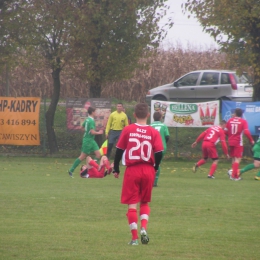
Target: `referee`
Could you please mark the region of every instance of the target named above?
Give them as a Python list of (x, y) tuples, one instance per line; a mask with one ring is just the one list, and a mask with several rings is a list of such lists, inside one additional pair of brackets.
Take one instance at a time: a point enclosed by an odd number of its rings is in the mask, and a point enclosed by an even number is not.
[(107, 157), (109, 158), (112, 151), (113, 146), (117, 141), (124, 127), (128, 125), (128, 120), (127, 116), (123, 111), (123, 104), (118, 102), (116, 108), (117, 110), (111, 113), (108, 119), (108, 121), (106, 127), (105, 133), (108, 140), (108, 144)]

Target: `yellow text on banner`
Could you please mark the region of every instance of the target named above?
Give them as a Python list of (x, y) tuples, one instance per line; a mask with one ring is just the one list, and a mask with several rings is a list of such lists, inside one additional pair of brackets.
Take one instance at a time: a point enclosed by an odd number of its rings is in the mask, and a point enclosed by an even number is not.
[(0, 97), (0, 144), (5, 145), (40, 145), (39, 124), (40, 98), (36, 97), (21, 97), (17, 98), (13, 97)]

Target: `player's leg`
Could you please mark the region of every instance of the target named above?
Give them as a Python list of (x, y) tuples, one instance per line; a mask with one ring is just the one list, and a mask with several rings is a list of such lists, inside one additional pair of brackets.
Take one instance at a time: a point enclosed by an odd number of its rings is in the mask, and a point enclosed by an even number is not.
[(112, 130), (110, 130), (108, 140), (108, 144), (107, 157), (110, 158), (114, 144), (116, 144), (118, 139), (119, 139), (120, 135), (122, 131)]
[(113, 164), (110, 164), (109, 160), (108, 160), (107, 156), (103, 155), (101, 159), (103, 159), (102, 165), (104, 165), (106, 169), (105, 174), (104, 172), (104, 176), (111, 174), (111, 173), (113, 170)]
[(208, 176), (208, 178), (210, 178), (214, 179), (214, 177), (215, 179), (214, 174), (217, 168), (218, 162), (219, 161), (218, 158), (212, 158), (213, 162), (212, 162)]
[[(161, 167), (159, 166), (157, 171), (156, 174), (154, 182), (153, 187), (158, 187), (158, 180), (160, 175), (161, 169)], [(165, 152), (166, 151), (163, 151), (162, 156), (161, 162), (162, 162)]]
[(214, 174), (217, 168), (218, 160), (219, 162), (218, 154), (215, 144), (211, 144), (208, 148), (208, 154), (209, 158), (211, 158), (213, 162), (212, 162), (208, 176), (208, 178), (215, 179)]
[(207, 144), (208, 143), (204, 142), (202, 144), (202, 156), (203, 158), (201, 159), (196, 163), (195, 164), (193, 167), (193, 172), (195, 173), (198, 168), (207, 162), (208, 156), (208, 149)]
[(69, 172), (69, 174), (73, 179), (73, 173), (74, 171), (81, 162), (83, 160), (86, 158), (87, 154), (83, 152), (81, 152), (80, 156), (76, 159), (71, 167), (68, 172)]
[(128, 220), (128, 222), (130, 229), (132, 237), (132, 238), (129, 244), (131, 245), (135, 245), (138, 244), (138, 221), (137, 208), (137, 204), (129, 204), (128, 206), (128, 210), (126, 215)]
[(140, 234), (141, 236), (141, 240), (142, 244), (148, 244), (149, 240), (149, 238), (147, 232), (147, 226), (149, 218), (150, 212), (150, 208), (148, 204), (151, 200), (152, 191), (154, 179), (154, 168), (150, 165), (143, 165), (142, 170), (140, 186), (140, 190), (141, 200), (140, 209), (141, 229)]
[(234, 179), (238, 179), (239, 178), (238, 173), (239, 166), (241, 159), (242, 158), (235, 157), (234, 159), (234, 163), (232, 165), (232, 173), (231, 177)]
[[(260, 158), (253, 158), (255, 159), (254, 162), (255, 168), (260, 168)], [(256, 180), (260, 180), (260, 173), (259, 171), (255, 177)]]
[(128, 244), (134, 245), (138, 244), (138, 234), (137, 229), (138, 231), (138, 225), (137, 204), (139, 201), (139, 181), (137, 181), (139, 174), (140, 176), (140, 171), (142, 167), (131, 166), (126, 168), (124, 175), (122, 188), (121, 199), (121, 203), (123, 204), (127, 204), (128, 206), (128, 210), (126, 214), (126, 215), (130, 229), (132, 238), (131, 242)]
[(247, 165), (243, 168), (238, 170), (238, 172), (239, 176), (246, 172), (251, 170), (255, 168), (255, 167), (254, 163), (252, 163)]
[(141, 237), (141, 241), (143, 244), (147, 244), (149, 242), (149, 238), (146, 229), (147, 231), (147, 226), (149, 219), (150, 212), (150, 208), (148, 204), (148, 203), (141, 202), (140, 205), (140, 213), (141, 229), (140, 233)]
[(232, 158), (232, 173), (230, 179), (233, 180), (240, 180), (240, 178), (238, 176), (238, 172), (239, 166), (243, 153), (243, 146), (230, 146), (230, 155)]
[(91, 145), (91, 153), (94, 152), (96, 158), (99, 159), (101, 158), (100, 150), (98, 145), (95, 140), (92, 140)]
[(234, 151), (234, 161), (232, 165), (232, 173), (231, 177), (234, 179), (239, 179), (238, 172), (240, 162), (242, 157), (243, 152), (243, 148), (241, 145), (240, 147), (236, 147)]
[[(257, 168), (260, 168), (260, 158), (258, 158), (254, 157), (254, 161), (253, 164), (249, 164), (247, 165), (242, 169), (238, 170), (238, 171), (240, 175), (247, 171)], [(260, 180), (260, 173), (259, 171), (255, 177), (255, 180)]]
[(113, 147), (115, 140), (114, 141), (115, 137), (115, 131), (111, 130), (109, 131), (108, 140), (108, 145), (107, 152), (107, 156), (109, 159), (113, 148)]
[(88, 165), (92, 166), (94, 168), (98, 169), (99, 167), (99, 166), (96, 161), (91, 158), (89, 155), (87, 158), (87, 161)]

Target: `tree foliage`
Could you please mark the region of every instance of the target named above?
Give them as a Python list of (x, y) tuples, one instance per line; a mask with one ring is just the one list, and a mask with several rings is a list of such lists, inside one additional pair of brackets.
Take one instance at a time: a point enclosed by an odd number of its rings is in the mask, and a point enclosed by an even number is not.
[(232, 59), (233, 65), (238, 69), (246, 65), (250, 66), (253, 70), (255, 79), (254, 84), (254, 89), (253, 100), (260, 100), (260, 15), (259, 17), (260, 9), (260, 5), (258, 0), (187, 0), (184, 6), (185, 10), (189, 11), (195, 15), (206, 32), (213, 36), (217, 42), (221, 46), (221, 50), (231, 55)]
[(11, 25), (9, 23), (8, 27), (6, 21), (6, 16), (8, 16), (8, 11), (7, 9), (9, 4), (15, 0), (3, 0), (1, 1), (0, 2), (0, 54), (1, 52), (0, 59), (0, 71), (4, 71), (8, 73), (8, 72), (12, 66), (16, 63), (16, 58), (17, 50), (16, 48), (17, 46), (10, 36), (10, 33), (9, 35)]
[(76, 72), (88, 81), (90, 86), (89, 93), (91, 97), (100, 97), (102, 89), (102, 84), (112, 81), (129, 78), (133, 70), (137, 68), (139, 60), (152, 49), (157, 47), (159, 43), (166, 35), (166, 30), (160, 30), (158, 23), (165, 13), (168, 7), (164, 5), (164, 1), (156, 0), (141, 0), (137, 1), (119, 0), (113, 0), (107, 1), (96, 0), (92, 1), (86, 1), (80, 7), (77, 14), (76, 27), (80, 29), (74, 32), (73, 37), (75, 45), (80, 47), (78, 50), (85, 47), (84, 52), (77, 53), (84, 66), (81, 71)]
[(46, 124), (48, 140), (51, 153), (58, 151), (54, 127), (54, 119), (61, 89), (60, 74), (65, 66), (69, 63), (72, 68), (74, 63), (83, 65), (81, 70), (72, 71), (78, 76), (85, 78), (89, 83), (89, 97), (100, 97), (103, 84), (111, 80), (130, 77), (131, 73), (136, 67), (141, 56), (145, 54), (147, 50), (157, 47), (162, 38), (166, 35), (167, 31), (160, 28), (158, 24), (160, 20), (165, 14), (167, 6), (163, 3), (167, 0), (136, 0), (132, 1), (126, 0), (18, 0), (5, 2), (5, 18), (1, 20), (0, 29), (3, 28), (3, 35), (18, 46), (15, 50), (19, 50), (25, 57), (24, 61), (30, 60), (36, 66), (40, 60), (44, 60), (44, 66), (50, 69), (53, 81), (53, 92), (49, 108), (46, 113)]

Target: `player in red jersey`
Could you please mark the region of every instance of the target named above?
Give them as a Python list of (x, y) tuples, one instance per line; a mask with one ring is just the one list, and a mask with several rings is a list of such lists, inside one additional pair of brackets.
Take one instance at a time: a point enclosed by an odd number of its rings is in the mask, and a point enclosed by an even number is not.
[(242, 109), (238, 108), (236, 108), (234, 113), (234, 117), (230, 118), (227, 123), (226, 128), (225, 130), (228, 137), (228, 143), (230, 151), (230, 155), (232, 159), (232, 174), (230, 177), (231, 180), (241, 180), (241, 179), (238, 175), (238, 171), (240, 162), (243, 155), (243, 133), (246, 136), (252, 145), (254, 144), (254, 141), (252, 137), (248, 128), (248, 124), (246, 120), (242, 118), (243, 113)]
[(226, 121), (222, 120), (220, 124), (220, 126), (213, 126), (209, 128), (200, 134), (196, 140), (192, 145), (191, 145), (193, 149), (197, 144), (199, 141), (203, 140), (202, 147), (202, 149), (203, 159), (199, 160), (193, 167), (193, 172), (196, 172), (197, 168), (206, 163), (207, 159), (210, 158), (214, 161), (213, 162), (210, 168), (210, 171), (208, 175), (208, 178), (215, 179), (214, 174), (217, 168), (218, 160), (219, 162), (218, 154), (216, 146), (216, 145), (220, 140), (222, 147), (222, 149), (225, 155), (229, 158), (228, 151), (225, 139), (225, 133), (223, 129), (224, 129), (226, 125)]
[(80, 177), (83, 178), (102, 178), (111, 173), (112, 172), (113, 164), (114, 163), (110, 164), (108, 159), (105, 155), (101, 157), (100, 164), (97, 164), (95, 160), (94, 160), (89, 156), (87, 156), (86, 160), (87, 164), (82, 166), (80, 170)]
[(150, 213), (150, 208), (148, 203), (151, 201), (152, 190), (156, 172), (157, 171), (162, 158), (163, 146), (159, 132), (147, 124), (147, 119), (149, 116), (149, 109), (147, 103), (140, 103), (135, 106), (134, 115), (136, 119), (136, 123), (130, 125), (125, 127), (122, 132), (116, 147), (117, 147), (114, 162), (114, 175), (117, 179), (119, 176), (119, 165), (121, 158), (123, 164), (126, 165), (122, 187), (121, 200), (121, 204), (128, 204), (128, 210), (126, 214), (132, 235), (132, 239), (129, 244), (132, 245), (138, 245), (138, 222), (137, 205), (140, 201), (140, 213), (141, 229), (140, 231), (142, 244), (147, 244), (149, 240), (147, 233), (147, 225)]

